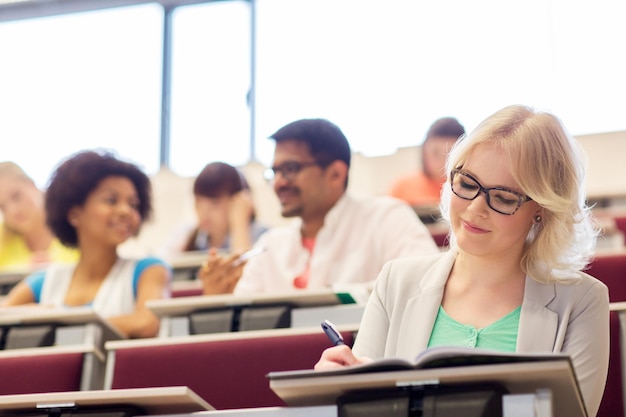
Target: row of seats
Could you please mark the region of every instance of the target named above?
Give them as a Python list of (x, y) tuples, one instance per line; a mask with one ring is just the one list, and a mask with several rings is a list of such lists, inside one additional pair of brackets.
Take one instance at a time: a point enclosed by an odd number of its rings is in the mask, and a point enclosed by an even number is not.
[[(271, 391), (267, 377), (268, 372), (303, 369), (312, 369), (324, 349), (330, 346), (327, 338), (321, 331), (265, 337), (259, 332), (257, 338), (249, 336), (214, 340), (210, 337), (191, 339), (162, 343), (126, 345), (121, 342), (110, 342), (106, 387), (113, 389), (186, 385), (217, 409), (228, 409), (258, 407), (285, 406), (284, 402)], [(353, 332), (343, 330), (344, 339), (349, 346), (353, 341)]]
[[(178, 386), (187, 386), (216, 408), (223, 409), (275, 406), (286, 405), (269, 389), (268, 372), (305, 369), (311, 369), (319, 358), (322, 351), (330, 345), (328, 339), (321, 330), (291, 329), (231, 334), (198, 336), (183, 338), (132, 340), (112, 342), (107, 343), (108, 356), (103, 388), (113, 389)], [(79, 391), (86, 375), (85, 354), (75, 350), (57, 350), (53, 347), (30, 349), (26, 355), (15, 352), (3, 352), (0, 356), (0, 374), (13, 377), (0, 378), (0, 395), (72, 391)], [(347, 345), (353, 345), (353, 331), (341, 331)]]
[(35, 354), (5, 355), (0, 356), (0, 372), (3, 376), (0, 380), (0, 395), (73, 391), (81, 390), (81, 384), (83, 380), (83, 369), (86, 357), (86, 353), (78, 351), (56, 351), (45, 348), (36, 348), (40, 351)]
[[(605, 394), (597, 417), (624, 417), (624, 388), (622, 370), (622, 357), (626, 350), (623, 348), (619, 315), (619, 311), (610, 311), (610, 365)], [(604, 282), (609, 288), (610, 301), (613, 303), (622, 301), (626, 301), (626, 286), (624, 281), (626, 277), (626, 253), (616, 253), (597, 256), (590, 265), (587, 272)], [(446, 236), (442, 232), (441, 237)], [(132, 384), (127, 387), (134, 387)]]
[[(194, 336), (186, 338), (156, 339), (141, 341), (120, 341), (107, 343), (108, 358), (104, 387), (112, 389), (187, 385), (217, 409), (271, 406), (281, 406), (283, 402), (270, 391), (266, 373), (273, 371), (311, 368), (330, 342), (320, 330), (281, 329), (276, 331), (261, 331), (242, 334)], [(74, 391), (84, 388), (86, 353), (78, 351), (69, 352), (53, 348), (29, 349), (27, 354), (0, 352), (0, 375), (19, 375), (19, 378), (0, 378), (0, 395), (45, 392)], [(622, 361), (624, 350), (621, 338), (620, 311), (611, 311), (610, 324), (610, 368), (605, 393), (598, 417), (624, 417)], [(626, 274), (626, 253), (614, 253), (596, 257), (587, 271), (608, 285), (611, 302), (626, 301), (626, 286), (623, 281)], [(347, 344), (353, 344), (353, 331), (343, 331)]]

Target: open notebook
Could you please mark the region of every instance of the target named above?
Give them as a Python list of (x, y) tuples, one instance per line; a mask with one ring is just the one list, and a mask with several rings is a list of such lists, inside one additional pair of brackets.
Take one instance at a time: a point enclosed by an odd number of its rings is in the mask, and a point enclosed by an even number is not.
[(568, 355), (554, 354), (524, 354), (501, 352), (473, 348), (453, 347), (436, 347), (425, 350), (412, 361), (395, 358), (384, 358), (365, 364), (324, 371), (304, 370), (273, 372), (268, 374), (271, 389), (289, 405), (310, 405), (333, 404), (344, 394), (364, 390), (377, 390), (418, 385), (453, 385), (477, 383), (497, 382), (505, 386), (509, 393), (533, 393), (540, 389), (551, 389), (556, 416), (583, 417), (587, 415), (571, 361)]

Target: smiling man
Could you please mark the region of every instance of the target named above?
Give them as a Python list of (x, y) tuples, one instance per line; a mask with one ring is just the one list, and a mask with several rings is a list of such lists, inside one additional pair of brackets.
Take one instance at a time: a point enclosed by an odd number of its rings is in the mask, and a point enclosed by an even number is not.
[(207, 271), (223, 271), (221, 282), (238, 280), (233, 292), (240, 294), (254, 294), (286, 291), (296, 289), (317, 289), (372, 283), (385, 262), (400, 257), (434, 253), (438, 250), (429, 232), (409, 206), (398, 200), (387, 197), (356, 199), (346, 194), (351, 153), (347, 139), (337, 126), (325, 119), (303, 119), (288, 124), (269, 137), (276, 142), (273, 165), (273, 187), (279, 199), (283, 216), (299, 218), (288, 225), (271, 229), (260, 238), (256, 245), (266, 248), (262, 254), (249, 260), (240, 279), (235, 268), (231, 268), (227, 259), (218, 265), (218, 260), (210, 259), (203, 278), (206, 293), (228, 292), (221, 289), (217, 279), (209, 280)]

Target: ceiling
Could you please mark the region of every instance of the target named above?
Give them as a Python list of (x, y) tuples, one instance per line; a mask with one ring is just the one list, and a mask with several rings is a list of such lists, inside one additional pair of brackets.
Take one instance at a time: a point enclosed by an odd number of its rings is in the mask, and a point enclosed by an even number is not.
[(220, 0), (0, 0), (0, 22), (28, 19), (64, 14), (97, 10), (109, 8), (127, 6), (150, 3), (157, 3), (161, 4), (165, 7), (172, 7), (191, 4), (202, 3)]

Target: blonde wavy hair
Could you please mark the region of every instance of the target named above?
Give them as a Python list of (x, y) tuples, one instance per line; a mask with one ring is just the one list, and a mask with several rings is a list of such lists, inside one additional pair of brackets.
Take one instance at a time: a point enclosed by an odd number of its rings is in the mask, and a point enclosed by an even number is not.
[[(17, 179), (25, 182), (35, 186), (34, 182), (25, 172), (20, 166), (13, 162), (9, 161), (0, 162), (0, 178)], [(2, 221), (2, 217), (0, 214), (0, 224), (1, 222), (0, 230), (5, 230), (0, 240), (5, 240), (9, 238), (11, 234), (20, 234), (13, 230)]]
[(25, 173), (23, 169), (19, 167), (16, 163), (9, 161), (0, 162), (0, 178), (8, 178), (21, 179), (29, 182), (34, 184), (33, 180)]
[[(446, 166), (449, 181), (443, 189), (440, 208), (444, 221), (450, 222), (449, 212), (452, 195), (450, 184), (450, 173), (452, 169), (462, 166), (476, 147), (482, 144), (496, 144), (504, 151), (511, 163), (511, 171), (522, 192), (530, 197), (542, 207), (542, 221), (533, 225), (526, 239), (521, 260), (521, 268), (529, 276), (540, 283), (567, 282), (577, 280), (593, 255), (598, 232), (594, 225), (590, 210), (587, 206), (584, 188), (587, 159), (581, 147), (566, 130), (557, 116), (520, 105), (513, 105), (501, 109), (483, 121), (468, 135), (459, 140), (449, 154)], [(450, 241), (451, 247), (456, 247), (455, 237), (451, 234)]]

